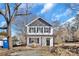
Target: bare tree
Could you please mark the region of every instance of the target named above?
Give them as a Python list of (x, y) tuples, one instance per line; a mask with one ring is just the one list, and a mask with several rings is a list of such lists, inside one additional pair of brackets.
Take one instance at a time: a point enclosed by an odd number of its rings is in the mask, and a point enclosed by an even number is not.
[(79, 26), (79, 14), (77, 14), (76, 18), (74, 20), (75, 24), (77, 27), (78, 30)]
[[(22, 40), (24, 43), (23, 43), (24, 45), (26, 41), (27, 31), (26, 25), (33, 19), (36, 18), (36, 15), (32, 15), (32, 14), (28, 16), (24, 16), (16, 18), (16, 20), (14, 24), (15, 28), (15, 32), (17, 35), (21, 35), (23, 37)], [(19, 21), (19, 22), (18, 23), (18, 21)]]
[(68, 40), (67, 38), (66, 41), (72, 41), (72, 35), (71, 28), (71, 24), (72, 23), (68, 22), (64, 24), (64, 27), (67, 31)]
[(54, 20), (53, 22), (52, 20), (52, 24), (51, 22), (53, 29), (53, 46), (54, 48), (55, 41), (56, 35), (57, 37), (56, 33), (58, 28), (60, 24), (60, 21), (58, 20)]
[(17, 10), (18, 10), (21, 4), (22, 3), (19, 3), (15, 4), (17, 3), (13, 4), (16, 6), (13, 8), (13, 12), (12, 13), (11, 7), (9, 3), (5, 3), (7, 4), (4, 4), (5, 8), (4, 12), (1, 8), (0, 11), (0, 16), (1, 14), (4, 18), (6, 22), (7, 26), (8, 27), (0, 27), (0, 29), (7, 29), (7, 38), (9, 41), (9, 49), (13, 48), (12, 47), (12, 43), (11, 32), (11, 26), (13, 19), (14, 21), (15, 16), (19, 16), (20, 15), (20, 16), (29, 15), (26, 13), (27, 14), (17, 14)]
[(76, 41), (76, 36), (75, 38), (74, 33), (78, 30), (79, 26), (79, 15), (78, 13), (73, 21), (74, 22), (71, 27), (71, 30), (73, 41)]

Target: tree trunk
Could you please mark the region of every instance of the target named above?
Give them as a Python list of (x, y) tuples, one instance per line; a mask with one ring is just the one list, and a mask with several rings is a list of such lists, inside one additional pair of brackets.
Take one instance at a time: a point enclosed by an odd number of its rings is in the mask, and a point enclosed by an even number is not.
[(8, 34), (7, 38), (9, 42), (9, 49), (12, 49), (12, 43), (11, 32), (11, 23), (9, 23), (7, 27), (7, 36)]

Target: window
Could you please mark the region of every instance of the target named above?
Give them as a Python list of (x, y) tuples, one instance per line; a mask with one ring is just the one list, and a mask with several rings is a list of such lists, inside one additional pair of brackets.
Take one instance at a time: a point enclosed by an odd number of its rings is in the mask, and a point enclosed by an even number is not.
[(50, 38), (46, 38), (46, 45), (49, 46), (50, 44)]
[(30, 37), (29, 39), (29, 43), (33, 43), (32, 39)]
[[(44, 33), (42, 32), (46, 33), (50, 33), (51, 29), (50, 27), (47, 27), (35, 26), (36, 27), (32, 26), (30, 27), (29, 28), (29, 33)], [(43, 30), (44, 28), (44, 32)]]
[(39, 43), (39, 38), (37, 38), (37, 43)]
[(43, 33), (43, 27), (37, 27), (37, 33)]
[(32, 42), (36, 43), (39, 43), (39, 38), (29, 38), (29, 43), (34, 43)]
[(34, 27), (29, 27), (29, 32), (31, 33), (35, 33), (36, 32), (36, 28)]
[(44, 29), (44, 33), (50, 33), (50, 29), (51, 31), (50, 27), (45, 27)]

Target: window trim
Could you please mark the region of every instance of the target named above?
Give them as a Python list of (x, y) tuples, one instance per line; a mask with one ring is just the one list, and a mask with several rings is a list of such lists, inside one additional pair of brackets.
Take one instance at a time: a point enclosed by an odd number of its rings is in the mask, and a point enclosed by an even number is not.
[(51, 28), (49, 27), (44, 27), (44, 33), (51, 33)]
[[(31, 33), (42, 33), (40, 34), (47, 33), (51, 33), (51, 27), (49, 26), (29, 26), (28, 32)], [(31, 29), (30, 30), (30, 28), (31, 28)]]

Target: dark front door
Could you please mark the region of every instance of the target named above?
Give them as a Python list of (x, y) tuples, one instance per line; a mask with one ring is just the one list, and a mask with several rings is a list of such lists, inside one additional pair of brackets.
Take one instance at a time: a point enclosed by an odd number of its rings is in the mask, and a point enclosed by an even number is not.
[(50, 39), (46, 39), (46, 45), (49, 46), (50, 46)]

